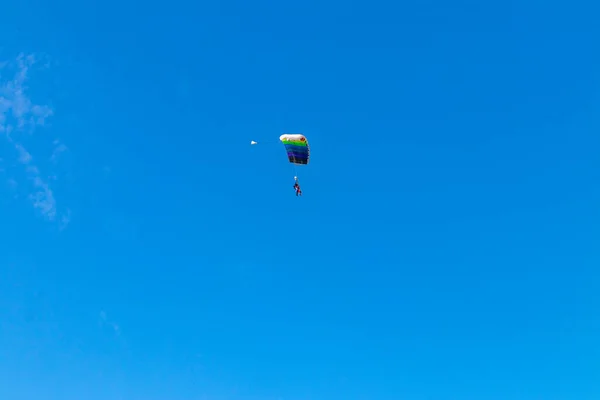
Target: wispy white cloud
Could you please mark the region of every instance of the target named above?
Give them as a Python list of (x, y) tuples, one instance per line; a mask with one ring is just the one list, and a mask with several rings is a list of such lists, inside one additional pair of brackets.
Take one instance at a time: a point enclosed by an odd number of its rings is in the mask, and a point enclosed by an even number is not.
[(0, 121), (7, 130), (12, 131), (15, 127), (7, 124), (7, 116), (13, 117), (16, 122), (16, 128), (22, 129), (26, 127), (34, 128), (37, 125), (44, 125), (47, 118), (53, 116), (53, 111), (48, 105), (43, 105), (33, 104), (30, 98), (26, 95), (28, 74), (30, 69), (36, 62), (35, 55), (30, 55), (26, 56), (21, 53), (16, 59), (14, 63), (8, 62), (4, 65), (4, 69), (8, 66), (15, 65), (16, 69), (11, 79), (3, 81), (0, 90), (1, 101), (0, 102), (0, 111), (4, 114), (0, 117)]
[[(50, 221), (57, 221), (63, 229), (68, 222), (70, 213), (68, 209), (60, 214), (54, 192), (50, 185), (50, 179), (40, 171), (40, 167), (31, 151), (25, 147), (22, 135), (31, 136), (37, 128), (45, 125), (47, 120), (55, 113), (49, 105), (35, 104), (27, 93), (29, 89), (27, 85), (30, 71), (37, 61), (35, 56), (21, 54), (15, 59), (0, 64), (2, 75), (0, 75), (0, 133), (4, 133), (6, 139), (16, 152), (17, 163), (22, 166), (30, 183), (28, 197), (32, 205), (45, 218)], [(66, 146), (58, 140), (53, 141), (54, 148), (50, 160), (53, 164), (57, 163), (59, 156), (67, 150)], [(9, 177), (10, 187), (22, 186), (15, 177)], [(56, 175), (50, 172), (50, 176)]]
[(15, 148), (17, 151), (19, 155), (19, 161), (23, 164), (27, 165), (31, 162), (32, 158), (31, 154), (20, 144), (18, 143), (14, 143)]
[(62, 143), (57, 139), (53, 142), (53, 143), (55, 147), (51, 156), (50, 159), (53, 163), (57, 163), (60, 156), (68, 150), (67, 146)]
[(61, 215), (59, 229), (62, 230), (64, 230), (70, 222), (71, 220), (71, 212), (68, 208), (65, 213)]
[(119, 336), (120, 334), (120, 328), (118, 324), (113, 321), (109, 320), (105, 311), (101, 311), (100, 314), (100, 322), (102, 326), (107, 327), (114, 331), (115, 335)]

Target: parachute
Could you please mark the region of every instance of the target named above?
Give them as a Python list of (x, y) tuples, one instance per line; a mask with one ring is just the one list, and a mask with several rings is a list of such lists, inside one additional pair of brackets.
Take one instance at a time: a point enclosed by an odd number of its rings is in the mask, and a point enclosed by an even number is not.
[(310, 155), (310, 147), (308, 143), (307, 139), (304, 135), (300, 134), (284, 134), (280, 136), (280, 140), (283, 144), (287, 153), (288, 159), (290, 163), (297, 165), (306, 165), (309, 163)]

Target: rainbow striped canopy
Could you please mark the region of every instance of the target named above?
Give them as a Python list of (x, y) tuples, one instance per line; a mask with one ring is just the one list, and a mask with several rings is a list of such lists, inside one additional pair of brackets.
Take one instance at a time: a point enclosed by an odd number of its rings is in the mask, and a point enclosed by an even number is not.
[(291, 163), (299, 165), (304, 165), (308, 164), (310, 157), (310, 148), (307, 140), (305, 136), (301, 134), (284, 134), (280, 136), (280, 140), (284, 145), (287, 152), (288, 158)]

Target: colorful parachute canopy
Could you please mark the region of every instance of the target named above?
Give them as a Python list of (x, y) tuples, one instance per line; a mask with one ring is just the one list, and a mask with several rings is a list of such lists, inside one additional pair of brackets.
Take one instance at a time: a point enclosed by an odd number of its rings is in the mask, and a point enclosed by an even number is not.
[(307, 140), (305, 136), (301, 134), (284, 134), (280, 136), (280, 140), (284, 145), (287, 152), (288, 158), (291, 163), (300, 165), (304, 165), (308, 164), (310, 156), (310, 148)]

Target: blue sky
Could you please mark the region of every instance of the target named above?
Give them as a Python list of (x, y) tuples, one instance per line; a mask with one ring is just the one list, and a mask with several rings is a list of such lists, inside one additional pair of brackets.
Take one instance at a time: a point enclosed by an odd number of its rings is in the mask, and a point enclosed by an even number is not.
[[(599, 6), (590, 1), (451, 2), (316, 2), (130, 2), (20, 1), (5, 4), (1, 13), (0, 174), (0, 398), (14, 400), (223, 400), (507, 400), (595, 400), (600, 398), (600, 275), (598, 271), (600, 100)], [(284, 132), (304, 132), (311, 144), (311, 164), (298, 172), (305, 196), (294, 197), (293, 172), (277, 139)], [(250, 146), (250, 140), (273, 142)]]

